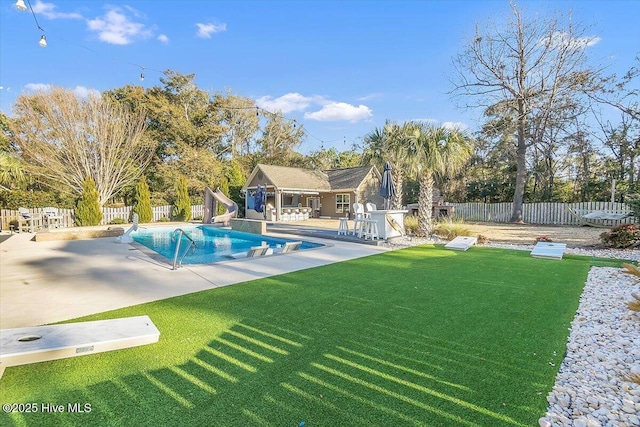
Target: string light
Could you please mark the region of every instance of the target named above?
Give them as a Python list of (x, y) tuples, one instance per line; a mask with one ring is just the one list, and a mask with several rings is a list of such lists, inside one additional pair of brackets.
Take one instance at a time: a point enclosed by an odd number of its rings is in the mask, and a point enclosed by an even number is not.
[[(38, 29), (44, 33), (44, 29), (38, 23), (36, 15), (29, 0), (27, 0), (28, 8), (29, 8), (34, 19), (36, 25)], [(21, 11), (26, 11), (27, 7), (24, 2), (24, 0), (18, 0), (15, 5), (16, 8)], [(43, 48), (47, 47), (47, 43), (46, 38), (44, 34), (42, 34), (39, 44)]]

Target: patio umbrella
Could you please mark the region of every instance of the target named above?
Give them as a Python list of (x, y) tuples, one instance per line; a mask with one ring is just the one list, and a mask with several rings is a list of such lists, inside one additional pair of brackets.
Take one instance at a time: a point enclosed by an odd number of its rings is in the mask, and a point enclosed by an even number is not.
[(263, 210), (264, 204), (264, 195), (262, 187), (258, 185), (256, 192), (254, 196), (254, 208), (257, 212), (262, 213), (264, 209)]
[(394, 183), (392, 177), (391, 171), (392, 167), (390, 163), (386, 161), (383, 171), (380, 189), (380, 195), (385, 199), (384, 208), (389, 210), (391, 206), (391, 201), (395, 196), (396, 192)]

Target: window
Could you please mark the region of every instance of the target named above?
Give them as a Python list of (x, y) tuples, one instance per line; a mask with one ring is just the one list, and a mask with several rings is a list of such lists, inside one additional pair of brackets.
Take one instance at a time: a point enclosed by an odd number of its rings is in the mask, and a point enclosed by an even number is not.
[(350, 202), (350, 194), (336, 194), (336, 213), (345, 213), (349, 212)]

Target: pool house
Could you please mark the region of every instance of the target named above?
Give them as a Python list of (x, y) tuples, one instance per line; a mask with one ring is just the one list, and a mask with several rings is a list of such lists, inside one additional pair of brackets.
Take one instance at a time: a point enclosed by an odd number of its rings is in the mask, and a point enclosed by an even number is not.
[[(383, 200), (379, 193), (381, 175), (375, 166), (366, 166), (328, 170), (324, 171), (300, 168), (258, 164), (252, 172), (242, 190), (245, 195), (245, 218), (280, 222), (285, 221), (297, 221), (312, 218), (337, 218), (346, 216), (353, 217), (353, 204), (371, 202), (381, 207)], [(259, 185), (266, 191), (266, 202), (262, 213), (255, 210), (254, 197)]]

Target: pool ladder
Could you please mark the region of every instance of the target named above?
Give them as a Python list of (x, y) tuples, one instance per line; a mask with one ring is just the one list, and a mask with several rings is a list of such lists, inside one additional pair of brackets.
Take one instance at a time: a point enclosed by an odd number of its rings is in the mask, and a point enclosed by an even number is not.
[[(181, 229), (177, 227), (174, 231), (171, 238), (172, 242), (177, 240), (173, 261), (173, 271), (181, 267), (183, 259), (190, 253), (193, 253), (196, 249), (196, 244), (194, 240)], [(182, 235), (188, 239), (189, 243), (185, 251), (179, 261), (178, 260), (180, 249)]]

